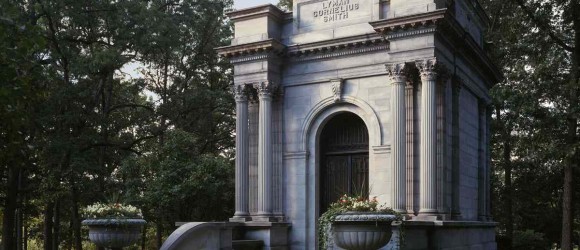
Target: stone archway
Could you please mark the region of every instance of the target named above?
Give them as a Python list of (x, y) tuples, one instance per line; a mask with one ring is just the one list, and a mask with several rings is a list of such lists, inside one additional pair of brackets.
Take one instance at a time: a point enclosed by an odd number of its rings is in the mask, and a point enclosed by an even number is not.
[(363, 120), (358, 116), (349, 112), (343, 112), (332, 117), (324, 126), (319, 138), (320, 165), (319, 207), (319, 214), (324, 213), (332, 202), (337, 201), (342, 194), (357, 195), (364, 197), (368, 196), (369, 190), (369, 135), (368, 130)]

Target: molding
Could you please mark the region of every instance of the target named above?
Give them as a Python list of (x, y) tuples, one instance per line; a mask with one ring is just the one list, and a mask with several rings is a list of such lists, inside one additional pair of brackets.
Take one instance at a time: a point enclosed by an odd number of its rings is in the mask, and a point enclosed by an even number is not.
[(392, 33), (385, 34), (385, 37), (387, 40), (400, 38), (414, 36), (425, 34), (432, 33), (436, 31), (436, 27), (421, 27), (420, 29), (406, 30), (399, 30)]
[(446, 18), (448, 14), (447, 9), (443, 8), (445, 9), (441, 9), (429, 12), (410, 15), (370, 22), (369, 23), (373, 28), (377, 32), (381, 34), (385, 35), (389, 32), (400, 30), (406, 30), (404, 29), (423, 27), (432, 25)]
[[(250, 43), (245, 44), (235, 45), (220, 47), (216, 49), (219, 55), (228, 58), (232, 58), (251, 55), (261, 54), (265, 52), (268, 52), (280, 55), (284, 53), (287, 47), (275, 39), (269, 39), (267, 40)], [(251, 58), (247, 61), (252, 60)]]
[(472, 68), (484, 77), (488, 77), (490, 80), (490, 84), (486, 87), (490, 88), (503, 79), (503, 76), (497, 67), (492, 62), (490, 58), (482, 48), (462, 27), (454, 17), (446, 19), (446, 22), (442, 22), (437, 29), (439, 34), (439, 38), (444, 40), (452, 47), (458, 50), (466, 62), (473, 65)]
[(325, 51), (330, 51), (350, 47), (357, 47), (374, 44), (381, 43), (386, 43), (385, 39), (381, 35), (374, 33), (370, 33), (372, 34), (367, 34), (348, 37), (327, 40), (303, 44), (299, 44), (288, 46), (288, 56), (299, 56), (305, 54), (316, 52)]
[(383, 132), (380, 125), (380, 120), (378, 116), (371, 106), (363, 100), (353, 96), (344, 96), (341, 103), (337, 104), (332, 97), (325, 98), (313, 106), (304, 119), (304, 121), (301, 126), (302, 135), (299, 141), (300, 150), (304, 151), (308, 150), (309, 139), (312, 133), (316, 133), (319, 128), (313, 126), (321, 119), (328, 118), (328, 114), (324, 112), (330, 112), (334, 113), (344, 111), (349, 111), (347, 107), (351, 105), (361, 111), (360, 113), (354, 113), (357, 115), (363, 120), (367, 128), (369, 135), (369, 147), (371, 147), (382, 144), (382, 140)]
[(294, 151), (292, 152), (285, 152), (283, 156), (284, 156), (284, 159), (307, 159), (309, 155), (309, 152), (305, 151)]
[(373, 153), (376, 154), (390, 154), (391, 152), (391, 145), (383, 145), (379, 146), (373, 146), (372, 149)]
[(280, 9), (276, 6), (271, 4), (261, 5), (257, 6), (233, 11), (225, 13), (225, 15), (235, 22), (249, 19), (253, 19), (263, 17), (270, 17), (279, 22), (285, 20), (287, 16), (287, 13)]
[(379, 51), (388, 51), (389, 47), (388, 43), (383, 43), (377, 44), (368, 45), (364, 47), (360, 47), (360, 45), (348, 46), (342, 47), (338, 47), (314, 50), (310, 50), (304, 51), (298, 54), (293, 55), (290, 59), (291, 62), (299, 62), (313, 60), (345, 56), (349, 55), (366, 53), (370, 52)]
[(491, 61), (489, 57), (482, 48), (463, 28), (456, 19), (450, 9), (445, 8), (434, 11), (387, 19), (371, 22), (369, 22), (373, 29), (387, 39), (400, 38), (421, 34), (434, 33), (438, 34), (440, 38), (445, 40), (453, 47), (460, 49), (466, 60), (472, 64), (474, 69), (478, 69), (481, 75), (489, 77), (489, 89), (503, 78), (499, 70)]
[(261, 52), (263, 53), (252, 54), (244, 56), (234, 57), (230, 59), (230, 63), (241, 63), (245, 62), (252, 61), (267, 59), (279, 57), (274, 53), (266, 52)]

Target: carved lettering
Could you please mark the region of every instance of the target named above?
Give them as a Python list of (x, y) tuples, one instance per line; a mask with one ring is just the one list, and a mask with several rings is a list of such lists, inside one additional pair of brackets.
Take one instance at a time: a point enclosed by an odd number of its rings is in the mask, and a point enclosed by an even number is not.
[(322, 2), (322, 9), (313, 12), (313, 16), (316, 18), (321, 18), (325, 23), (347, 19), (349, 15), (348, 15), (350, 11), (354, 11), (359, 9), (359, 3), (352, 0), (328, 0)]

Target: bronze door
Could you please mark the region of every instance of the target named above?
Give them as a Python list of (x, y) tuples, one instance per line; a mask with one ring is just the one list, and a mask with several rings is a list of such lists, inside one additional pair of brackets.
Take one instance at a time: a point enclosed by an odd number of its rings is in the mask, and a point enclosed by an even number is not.
[(321, 137), (320, 145), (321, 149), (320, 180), (320, 214), (324, 213), (332, 202), (336, 202), (343, 194), (368, 196), (368, 133), (365, 124), (358, 116), (349, 113), (345, 113), (336, 116), (330, 120), (324, 128)]

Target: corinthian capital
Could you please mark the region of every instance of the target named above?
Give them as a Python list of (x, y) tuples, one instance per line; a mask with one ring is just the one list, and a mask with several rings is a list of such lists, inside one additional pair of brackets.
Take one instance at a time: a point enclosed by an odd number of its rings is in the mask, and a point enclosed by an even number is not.
[(387, 75), (389, 79), (392, 84), (403, 84), (406, 82), (405, 71), (405, 63), (393, 63), (391, 64), (386, 64)]
[(432, 58), (428, 59), (420, 60), (416, 61), (416, 66), (419, 70), (420, 75), (422, 79), (427, 80), (435, 80), (437, 74), (435, 70), (436, 64), (436, 60), (435, 58)]
[(257, 90), (259, 97), (271, 97), (274, 92), (276, 89), (277, 85), (270, 81), (267, 81), (263, 82), (256, 83), (253, 85), (256, 90)]
[(247, 93), (246, 89), (247, 89), (246, 85), (238, 85), (234, 86), (234, 95), (236, 102), (246, 102), (248, 99)]

